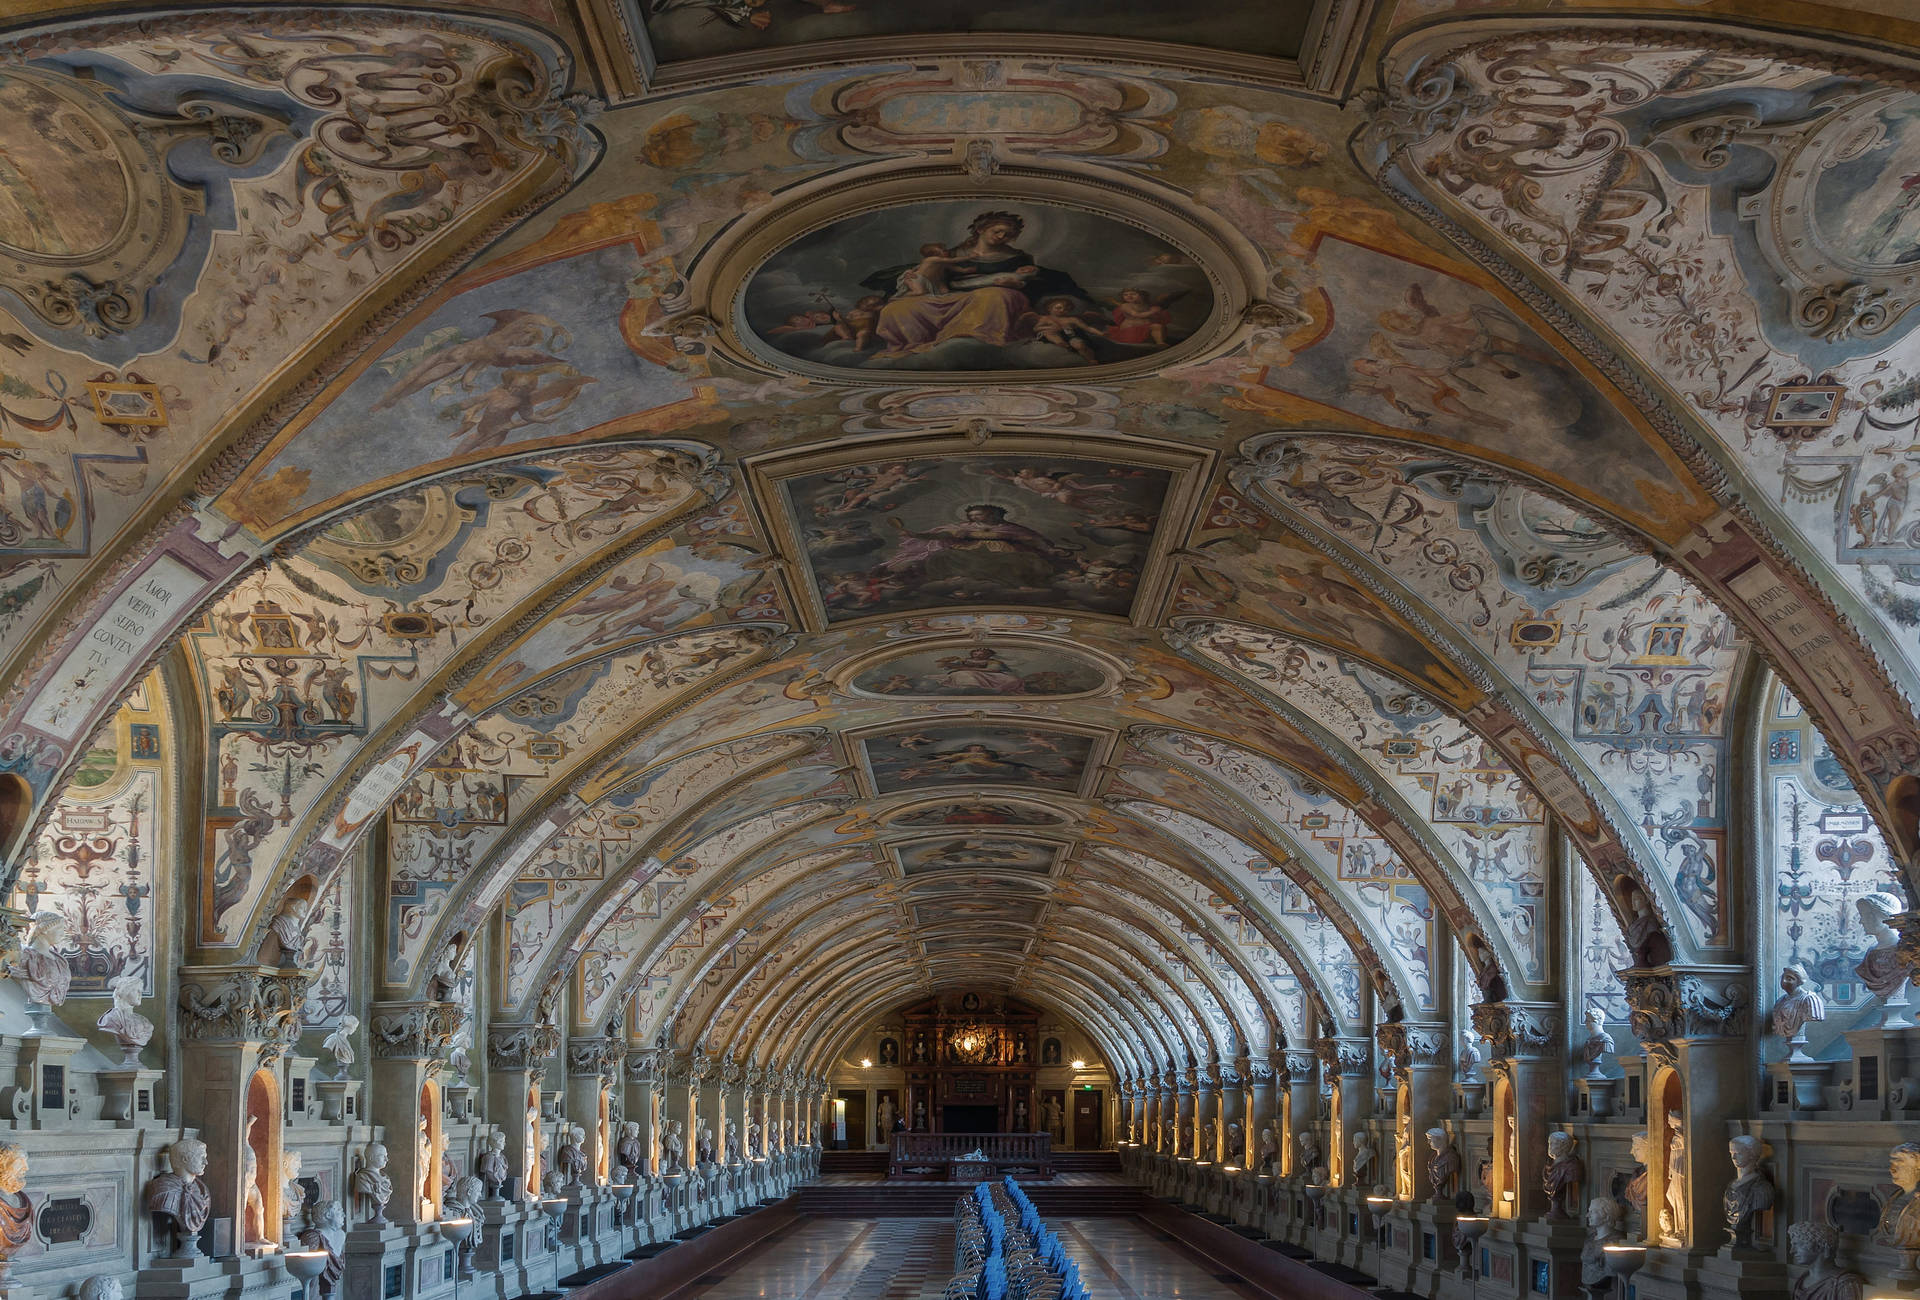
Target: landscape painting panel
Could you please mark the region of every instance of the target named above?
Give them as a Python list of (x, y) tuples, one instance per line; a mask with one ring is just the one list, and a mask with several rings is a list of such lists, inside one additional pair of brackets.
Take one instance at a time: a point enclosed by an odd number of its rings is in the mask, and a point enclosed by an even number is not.
[(984, 724), (919, 728), (864, 738), (863, 745), (877, 793), (886, 795), (938, 784), (1011, 785), (1070, 794), (1078, 791), (1092, 752), (1093, 737), (1065, 732)]
[(1124, 617), (1130, 611), (1170, 482), (1168, 471), (1069, 457), (918, 458), (861, 465), (793, 478), (783, 485), (828, 622), (958, 604), (1040, 606)]
[(770, 258), (750, 279), (743, 297), (744, 324), (767, 345), (796, 358), (836, 367), (925, 371), (985, 371), (1069, 368), (1117, 363), (1152, 355), (1190, 336), (1211, 317), (1214, 301), (1208, 277), (1184, 252), (1166, 240), (1107, 216), (1062, 206), (967, 199), (911, 203), (850, 216), (799, 238)]

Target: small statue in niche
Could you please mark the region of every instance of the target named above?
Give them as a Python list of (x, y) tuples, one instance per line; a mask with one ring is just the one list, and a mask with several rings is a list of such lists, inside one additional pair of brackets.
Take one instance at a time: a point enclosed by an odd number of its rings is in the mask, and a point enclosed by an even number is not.
[(499, 1200), (511, 1176), (510, 1166), (506, 1156), (507, 1136), (502, 1132), (496, 1130), (489, 1133), (485, 1140), (485, 1149), (476, 1161), (476, 1171), (485, 1185), (488, 1199)]
[(1589, 1201), (1586, 1218), (1588, 1237), (1582, 1248), (1580, 1281), (1590, 1300), (1600, 1300), (1612, 1294), (1617, 1279), (1610, 1266), (1606, 1251), (1606, 1245), (1621, 1243), (1624, 1239), (1625, 1207), (1612, 1198), (1595, 1198)]
[(1276, 1124), (1270, 1124), (1260, 1131), (1258, 1158), (1258, 1170), (1269, 1175), (1278, 1175), (1279, 1151), (1279, 1136)]
[(891, 1095), (882, 1095), (876, 1110), (877, 1130), (881, 1142), (889, 1142), (897, 1116), (897, 1109)]
[(1622, 1195), (1627, 1204), (1634, 1212), (1640, 1225), (1644, 1229), (1646, 1222), (1648, 1183), (1649, 1136), (1647, 1130), (1641, 1130), (1630, 1139), (1630, 1157), (1635, 1166), (1634, 1172), (1627, 1180), (1622, 1191)]
[(1589, 1032), (1582, 1045), (1582, 1058), (1586, 1066), (1586, 1079), (1597, 1080), (1606, 1078), (1602, 1064), (1605, 1058), (1614, 1051), (1614, 1041), (1605, 1029), (1605, 1014), (1602, 1008), (1590, 1005), (1585, 1014), (1585, 1022)]
[(714, 1163), (716, 1151), (714, 1135), (706, 1120), (702, 1118), (698, 1123), (695, 1139), (695, 1150), (697, 1163), (703, 1167)]
[(1028, 1047), (1025, 1037), (1016, 1040), (1013, 1051), (1013, 1063), (1017, 1065), (1024, 1065), (1028, 1063)]
[(1202, 1123), (1200, 1133), (1200, 1146), (1196, 1153), (1197, 1158), (1211, 1160), (1217, 1157), (1219, 1149), (1219, 1124), (1216, 1118), (1210, 1117)]
[(1319, 1166), (1321, 1154), (1317, 1137), (1310, 1128), (1303, 1128), (1296, 1137), (1299, 1159), (1299, 1169), (1311, 1172)]
[(881, 1040), (878, 1053), (879, 1064), (884, 1067), (889, 1066), (897, 1066), (899, 1062), (899, 1049), (897, 1041), (892, 1038), (886, 1038)]
[(744, 1162), (736, 1122), (730, 1118), (725, 1122), (724, 1133), (724, 1160), (728, 1166), (737, 1166)]
[(1576, 1139), (1566, 1131), (1552, 1131), (1548, 1137), (1548, 1164), (1543, 1173), (1543, 1187), (1548, 1199), (1547, 1220), (1558, 1222), (1572, 1221), (1578, 1202), (1578, 1192), (1585, 1173), (1583, 1163), (1575, 1151)]
[(1662, 1243), (1676, 1246), (1685, 1244), (1688, 1232), (1686, 1196), (1687, 1192), (1687, 1159), (1685, 1141), (1680, 1114), (1670, 1111), (1666, 1117), (1669, 1129), (1664, 1204), (1659, 1215)]
[(1672, 959), (1672, 947), (1647, 895), (1635, 884), (1629, 882), (1622, 886), (1629, 920), (1623, 928), (1623, 936), (1636, 967), (1643, 968), (1663, 965)]
[(1478, 1069), (1482, 1058), (1479, 1046), (1480, 1038), (1477, 1032), (1470, 1028), (1465, 1028), (1461, 1033), (1458, 1067), (1458, 1074), (1461, 1081), (1474, 1082), (1478, 1080)]
[(426, 989), (427, 996), (430, 1000), (444, 1002), (453, 1000), (461, 979), (459, 968), (459, 955), (457, 943), (449, 943), (441, 952), (434, 969), (427, 982)]
[(927, 1131), (927, 1109), (923, 1100), (916, 1100), (914, 1107), (914, 1130), (922, 1132)]
[[(763, 1144), (763, 1126), (757, 1116), (748, 1121), (746, 1136), (746, 1153), (750, 1159), (765, 1155)], [(887, 1132), (891, 1133), (893, 1125), (890, 1124)], [(898, 1124), (897, 1114), (893, 1123)]]
[(334, 1294), (344, 1273), (344, 1252), (346, 1233), (346, 1212), (338, 1201), (329, 1200), (315, 1205), (311, 1217), (311, 1225), (300, 1233), (299, 1242), (303, 1249), (325, 1251), (328, 1257), (318, 1280), (321, 1294), (326, 1297)]
[(1019, 1099), (1014, 1105), (1012, 1121), (1012, 1131), (1016, 1133), (1024, 1133), (1029, 1131), (1028, 1124), (1028, 1108), (1025, 1099)]
[(245, 1242), (267, 1242), (265, 1202), (259, 1184), (258, 1155), (252, 1144), (251, 1133), (258, 1117), (249, 1115), (242, 1147), (243, 1229)]
[(381, 1228), (390, 1226), (383, 1210), (391, 1198), (393, 1190), (391, 1176), (385, 1172), (389, 1156), (385, 1143), (375, 1141), (368, 1144), (362, 1157), (357, 1160), (350, 1181), (351, 1192), (359, 1201), (362, 1220), (366, 1225)]
[(419, 1121), (416, 1142), (416, 1165), (419, 1181), (417, 1188), (418, 1213), (421, 1221), (431, 1221), (434, 1216), (433, 1193), (434, 1158), (432, 1138), (427, 1117), (423, 1115)]
[(50, 1008), (61, 1006), (67, 998), (71, 979), (71, 965), (59, 949), (67, 938), (68, 924), (64, 916), (56, 912), (44, 911), (35, 915), (20, 957), (15, 967), (15, 973), (30, 1002)]
[(145, 1190), (145, 1203), (148, 1211), (163, 1218), (173, 1237), (174, 1257), (189, 1259), (197, 1257), (197, 1239), (210, 1214), (211, 1194), (203, 1179), (207, 1164), (207, 1150), (204, 1143), (194, 1138), (184, 1138), (168, 1146), (163, 1153), (164, 1169), (149, 1182)]
[(1394, 1182), (1393, 1193), (1396, 1198), (1411, 1201), (1415, 1196), (1414, 1167), (1415, 1155), (1412, 1131), (1412, 1116), (1409, 1108), (1399, 1115), (1394, 1132)]
[(278, 947), (277, 965), (284, 968), (298, 965), (301, 951), (304, 946), (312, 904), (308, 898), (294, 893), (283, 900), (270, 920), (268, 928)]
[(1808, 1270), (1793, 1283), (1791, 1300), (1861, 1300), (1866, 1280), (1861, 1274), (1841, 1269), (1836, 1262), (1839, 1234), (1837, 1229), (1827, 1224), (1814, 1222), (1797, 1222), (1788, 1227), (1789, 1259), (1792, 1264), (1804, 1267)]
[(1427, 1130), (1426, 1137), (1432, 1154), (1427, 1164), (1427, 1175), (1434, 1200), (1442, 1201), (1456, 1194), (1458, 1180), (1462, 1165), (1460, 1154), (1444, 1128), (1434, 1127)]
[(123, 1054), (122, 1067), (138, 1067), (141, 1049), (151, 1040), (155, 1025), (138, 1011), (143, 995), (143, 981), (138, 975), (121, 975), (112, 980), (109, 986), (113, 1000), (111, 1008), (96, 1021), (96, 1027), (113, 1035)]
[(912, 1050), (911, 1059), (912, 1064), (928, 1064), (928, 1048), (925, 1033), (917, 1034)]
[(663, 1172), (672, 1175), (683, 1174), (685, 1167), (685, 1146), (682, 1123), (676, 1119), (668, 1122), (661, 1144)]
[(283, 1241), (295, 1242), (304, 1218), (306, 1191), (299, 1181), (304, 1157), (299, 1150), (283, 1152), (282, 1215)]
[(622, 1124), (616, 1150), (618, 1161), (624, 1172), (623, 1179), (628, 1182), (636, 1182), (647, 1173), (645, 1147), (639, 1122), (630, 1120)]
[(1776, 1198), (1774, 1184), (1762, 1165), (1767, 1146), (1758, 1136), (1742, 1135), (1729, 1140), (1729, 1152), (1737, 1174), (1723, 1191), (1722, 1205), (1724, 1218), (1734, 1250), (1752, 1249), (1760, 1216), (1773, 1207)]
[(587, 1173), (587, 1158), (584, 1148), (585, 1129), (578, 1125), (570, 1125), (566, 1129), (556, 1157), (556, 1168), (561, 1185), (565, 1187), (579, 1186), (585, 1181)]
[(335, 1078), (344, 1078), (348, 1069), (356, 1062), (353, 1039), (359, 1027), (359, 1020), (355, 1015), (347, 1014), (342, 1016), (340, 1023), (324, 1038), (322, 1046), (335, 1058)]
[(1825, 1001), (1811, 988), (1807, 972), (1799, 964), (1788, 964), (1782, 968), (1779, 979), (1782, 994), (1773, 1005), (1770, 1015), (1771, 1031), (1788, 1042), (1790, 1060), (1807, 1060), (1805, 1025), (1810, 1022), (1826, 1020)]
[(1227, 1125), (1225, 1159), (1229, 1164), (1237, 1164), (1245, 1158), (1245, 1132), (1243, 1126), (1237, 1121), (1232, 1121)]
[(1048, 1038), (1042, 1045), (1042, 1066), (1057, 1066), (1062, 1064), (1062, 1049), (1060, 1041), (1056, 1038)]
[(0, 1144), (0, 1282), (4, 1282), (10, 1270), (10, 1258), (31, 1238), (34, 1218), (33, 1203), (23, 1190), (29, 1168), (26, 1150), (11, 1143)]
[(1899, 936), (1889, 920), (1905, 910), (1903, 900), (1893, 893), (1877, 892), (1860, 897), (1854, 904), (1865, 933), (1873, 940), (1873, 945), (1854, 970), (1868, 989), (1898, 1011), (1891, 1011), (1887, 1019), (1891, 1027), (1902, 1027), (1905, 1022), (1907, 968), (1897, 953)]

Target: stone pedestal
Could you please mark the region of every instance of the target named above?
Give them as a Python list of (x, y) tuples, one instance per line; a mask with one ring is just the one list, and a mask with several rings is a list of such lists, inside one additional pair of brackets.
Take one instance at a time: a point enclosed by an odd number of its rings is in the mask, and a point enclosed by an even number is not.
[(1768, 1107), (1775, 1112), (1786, 1112), (1791, 1118), (1802, 1118), (1825, 1108), (1827, 1090), (1831, 1082), (1834, 1066), (1829, 1062), (1789, 1059), (1767, 1065), (1769, 1081)]
[(1581, 1255), (1586, 1239), (1585, 1229), (1577, 1225), (1538, 1222), (1518, 1225), (1513, 1236), (1519, 1251), (1515, 1272), (1516, 1295), (1548, 1296), (1553, 1300), (1579, 1300), (1585, 1293), (1580, 1289)]
[(209, 1300), (213, 1297), (226, 1295), (232, 1284), (228, 1270), (221, 1262), (202, 1257), (190, 1260), (169, 1258), (157, 1259), (139, 1272), (135, 1293), (144, 1300)]
[(1847, 1031), (1843, 1034), (1850, 1046), (1853, 1064), (1851, 1081), (1840, 1092), (1841, 1107), (1855, 1118), (1890, 1119), (1906, 1118), (1920, 1101), (1920, 1090), (1907, 1084), (1920, 1068), (1920, 1029), (1890, 1029), (1884, 1025)]
[(1597, 1120), (1611, 1119), (1616, 1116), (1621, 1080), (1604, 1078), (1580, 1078), (1575, 1081), (1576, 1097), (1576, 1111), (1581, 1117)]
[(84, 1040), (55, 1033), (37, 1034), (30, 1033), (17, 1039), (16, 1080), (27, 1104), (27, 1118), (33, 1128), (62, 1130), (72, 1123), (69, 1101), (75, 1090), (72, 1061), (86, 1046)]
[(360, 1103), (361, 1081), (352, 1079), (320, 1079), (313, 1080), (313, 1086), (319, 1099), (319, 1116), (322, 1121), (331, 1124), (356, 1124), (363, 1117)]
[(102, 1118), (121, 1128), (159, 1128), (165, 1121), (158, 1090), (163, 1071), (134, 1067), (99, 1071), (96, 1077), (102, 1096)]

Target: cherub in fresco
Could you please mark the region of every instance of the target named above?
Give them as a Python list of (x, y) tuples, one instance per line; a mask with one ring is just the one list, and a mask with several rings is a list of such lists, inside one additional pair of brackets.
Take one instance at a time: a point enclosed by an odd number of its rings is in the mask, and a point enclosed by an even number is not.
[(1856, 500), (1849, 513), (1851, 521), (1859, 533), (1858, 547), (1886, 546), (1897, 544), (1897, 533), (1906, 513), (1912, 486), (1910, 466), (1903, 461), (1892, 466), (1888, 471), (1874, 475), (1868, 482), (1868, 487)]
[(973, 258), (966, 256), (954, 256), (946, 245), (934, 241), (920, 246), (921, 260), (900, 274), (894, 292), (895, 297), (920, 296), (943, 294), (949, 291), (948, 278), (954, 272), (970, 272), (975, 269)]
[(548, 422), (569, 408), (584, 387), (598, 381), (566, 363), (558, 362), (548, 365), (505, 370), (494, 387), (465, 401), (459, 406), (460, 426), (451, 435), (461, 451), (500, 447), (511, 434), (524, 427)]
[(1099, 360), (1089, 339), (1106, 336), (1106, 331), (1081, 316), (1073, 298), (1056, 297), (1046, 301), (1039, 313), (1030, 313), (1022, 317), (1022, 322), (1034, 338), (1072, 351), (1090, 364)]
[(1154, 298), (1146, 289), (1128, 288), (1122, 291), (1112, 313), (1112, 325), (1106, 336), (1113, 342), (1132, 345), (1151, 344), (1156, 347), (1165, 347), (1167, 342), (1166, 330), (1172, 319), (1166, 308), (1186, 291)]
[(891, 509), (894, 503), (884, 503), (883, 499), (921, 482), (932, 473), (931, 467), (915, 471), (902, 461), (883, 465), (865, 465), (846, 468), (828, 475), (829, 481), (847, 485), (832, 503), (823, 502), (815, 507), (816, 516), (829, 517), (851, 514), (868, 508)]
[(989, 474), (1034, 494), (1077, 510), (1116, 506), (1114, 495), (1121, 491), (1120, 485), (1112, 482), (1087, 482), (1078, 475), (1063, 471), (1049, 473), (1026, 464), (1012, 469), (989, 465), (987, 469)]
[(1371, 354), (1354, 358), (1350, 364), (1358, 378), (1351, 386), (1360, 391), (1373, 393), (1416, 424), (1422, 425), (1441, 415), (1482, 424), (1502, 434), (1511, 430), (1510, 423), (1488, 412), (1480, 411), (1462, 400), (1462, 390), (1446, 378), (1447, 368), (1413, 365), (1383, 334), (1375, 333), (1368, 346)]
[(10, 518), (17, 524), (23, 522), (28, 526), (18, 531), (38, 540), (54, 541), (64, 538), (76, 516), (72, 494), (51, 468), (42, 462), (28, 457), (21, 448), (0, 446), (0, 490), (11, 489), (18, 502), (18, 511), (9, 510), (0, 501), (0, 518)]
[(373, 405), (374, 412), (391, 408), (410, 395), (445, 384), (470, 390), (477, 387), (478, 376), (487, 369), (507, 370), (518, 367), (540, 367), (563, 363), (551, 350), (571, 345), (571, 334), (547, 315), (518, 309), (503, 309), (485, 313), (483, 318), (494, 322), (488, 332), (479, 338), (450, 340), (447, 345), (428, 352), (406, 370)]
[(572, 626), (585, 628), (585, 634), (566, 650), (570, 656), (590, 647), (608, 644), (645, 631), (659, 631), (682, 615), (688, 605), (698, 606), (697, 594), (654, 561), (635, 581), (624, 574), (615, 575), (601, 592), (583, 600), (568, 610), (565, 619)]

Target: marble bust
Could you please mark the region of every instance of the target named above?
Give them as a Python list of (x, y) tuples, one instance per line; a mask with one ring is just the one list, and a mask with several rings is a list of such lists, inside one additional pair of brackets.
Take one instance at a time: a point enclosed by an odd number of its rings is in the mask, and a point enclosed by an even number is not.
[(17, 977), (31, 1002), (57, 1008), (66, 1001), (71, 981), (71, 967), (66, 956), (58, 950), (67, 938), (68, 924), (64, 916), (56, 912), (42, 912), (36, 915), (16, 967)]
[(173, 1235), (175, 1250), (180, 1258), (192, 1258), (197, 1254), (196, 1239), (205, 1225), (211, 1211), (211, 1192), (203, 1180), (208, 1156), (206, 1144), (194, 1138), (184, 1138), (166, 1148), (165, 1157), (168, 1168), (149, 1182), (145, 1194), (146, 1210), (163, 1218)]
[(1729, 1140), (1729, 1152), (1737, 1174), (1723, 1192), (1723, 1212), (1732, 1245), (1736, 1250), (1752, 1248), (1760, 1215), (1772, 1208), (1775, 1202), (1775, 1188), (1762, 1163), (1767, 1147), (1759, 1137), (1742, 1135)]
[(1454, 1193), (1461, 1168), (1461, 1157), (1444, 1128), (1436, 1127), (1427, 1130), (1426, 1137), (1432, 1153), (1427, 1165), (1427, 1173), (1432, 1193), (1437, 1200), (1443, 1200)]
[(1788, 1041), (1791, 1059), (1805, 1060), (1805, 1026), (1810, 1022), (1826, 1020), (1825, 1001), (1811, 988), (1807, 972), (1799, 964), (1788, 964), (1782, 968), (1779, 978), (1781, 993), (1770, 1011), (1771, 1032)]
[(1789, 1262), (1808, 1270), (1792, 1283), (1792, 1300), (1861, 1300), (1866, 1281), (1862, 1275), (1839, 1268), (1835, 1258), (1839, 1242), (1839, 1230), (1825, 1223), (1799, 1222), (1788, 1227)]
[(143, 981), (139, 975), (121, 975), (111, 982), (112, 1007), (96, 1021), (96, 1027), (111, 1033), (122, 1050), (123, 1065), (138, 1066), (141, 1051), (152, 1038), (156, 1026), (138, 1010), (143, 994)]
[(1583, 1162), (1574, 1151), (1576, 1140), (1568, 1131), (1553, 1131), (1548, 1136), (1548, 1163), (1543, 1173), (1543, 1186), (1548, 1199), (1548, 1220), (1561, 1222), (1574, 1220), (1579, 1188), (1584, 1176)]
[(1900, 1188), (1900, 1193), (1888, 1202), (1883, 1212), (1879, 1232), (1880, 1238), (1897, 1250), (1908, 1252), (1920, 1251), (1920, 1192), (1920, 1142), (1906, 1142), (1895, 1146), (1889, 1154), (1890, 1179)]
[(560, 1144), (556, 1159), (556, 1167), (561, 1184), (568, 1187), (577, 1186), (585, 1181), (587, 1170), (587, 1157), (584, 1149), (585, 1131), (581, 1125), (571, 1125), (566, 1129), (564, 1141)]
[(1614, 1050), (1614, 1041), (1605, 1029), (1605, 1012), (1599, 1007), (1590, 1005), (1584, 1018), (1589, 1034), (1582, 1044), (1581, 1053), (1586, 1069), (1586, 1078), (1593, 1080), (1606, 1078), (1603, 1068), (1604, 1059)]
[(1888, 1004), (1887, 1027), (1903, 1027), (1909, 1023), (1906, 1016), (1908, 972), (1898, 953), (1899, 936), (1891, 924), (1891, 917), (1905, 910), (1903, 900), (1891, 892), (1874, 892), (1856, 899), (1855, 906), (1864, 931), (1874, 942), (1855, 968), (1855, 973), (1872, 993)]
[(616, 1151), (620, 1165), (626, 1172), (624, 1176), (630, 1180), (636, 1179), (646, 1172), (645, 1144), (642, 1139), (640, 1123), (629, 1119), (622, 1124)]
[(358, 1162), (350, 1180), (351, 1191), (361, 1204), (364, 1222), (376, 1228), (389, 1225), (383, 1210), (393, 1194), (392, 1177), (385, 1172), (389, 1153), (384, 1143), (370, 1142)]
[(0, 1143), (0, 1278), (4, 1277), (10, 1257), (26, 1243), (32, 1235), (34, 1220), (34, 1205), (24, 1190), (28, 1167), (28, 1156), (24, 1149), (12, 1143)]
[(1591, 1297), (1607, 1294), (1616, 1281), (1607, 1257), (1605, 1246), (1623, 1241), (1626, 1215), (1625, 1207), (1612, 1197), (1597, 1197), (1589, 1200), (1586, 1217), (1588, 1235), (1581, 1252), (1581, 1283)]
[(507, 1136), (496, 1129), (487, 1135), (485, 1149), (476, 1161), (475, 1168), (486, 1187), (486, 1195), (491, 1199), (499, 1199), (503, 1188), (509, 1181), (511, 1175), (510, 1166), (506, 1156)]

